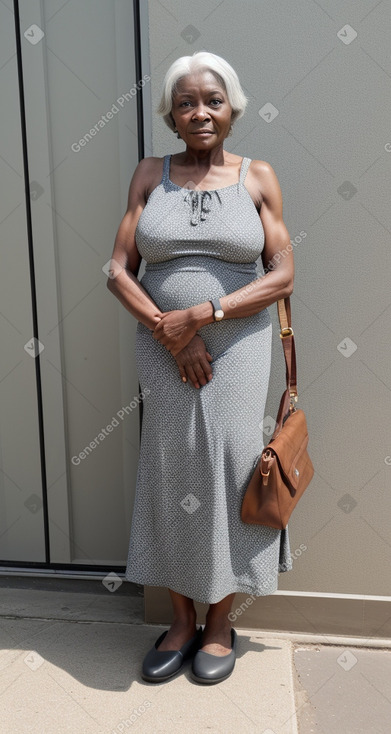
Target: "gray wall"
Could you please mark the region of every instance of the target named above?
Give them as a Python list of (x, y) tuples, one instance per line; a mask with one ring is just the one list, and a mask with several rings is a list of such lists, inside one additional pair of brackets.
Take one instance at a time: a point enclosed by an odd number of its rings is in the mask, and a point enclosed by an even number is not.
[[(107, 289), (107, 269), (118, 227), (126, 209), (129, 182), (138, 161), (138, 142), (133, 15), (133, 7), (129, 0), (89, 0), (65, 2), (61, 0), (20, 0), (20, 25), (31, 213), (33, 273), (29, 257), (15, 34), (12, 0), (0, 3), (0, 83), (1, 115), (0, 166), (0, 237), (1, 241), (0, 308), (1, 361), (0, 366), (0, 562), (45, 562), (43, 477), (41, 473), (39, 423), (36, 372), (39, 363), (42, 392), (42, 432), (44, 440), (50, 550), (50, 562), (87, 565), (122, 565), (126, 562), (139, 449), (139, 414), (137, 402), (129, 406), (138, 392), (133, 343), (137, 322)], [(42, 349), (39, 355), (26, 348), (33, 336), (31, 279), (35, 286), (38, 334)]]
[[(391, 595), (391, 578), (389, 522), (390, 512), (391, 438), (389, 428), (391, 409), (388, 326), (391, 303), (389, 277), (391, 271), (389, 181), (391, 163), (389, 30), (391, 21), (391, 5), (385, 2), (283, 1), (275, 3), (246, 0), (239, 3), (228, 0), (211, 5), (210, 0), (149, 2), (150, 99), (146, 96), (146, 122), (152, 113), (152, 130), (146, 154), (161, 155), (183, 151), (183, 145), (155, 113), (165, 71), (176, 58), (204, 49), (223, 56), (236, 70), (250, 102), (247, 111), (225, 143), (228, 152), (268, 161), (277, 173), (283, 194), (284, 220), (295, 246), (296, 277), (292, 305), (298, 360), (299, 406), (306, 410), (310, 434), (310, 452), (315, 468), (314, 479), (289, 523), (294, 569), (280, 576), (279, 589), (362, 595)], [(270, 307), (274, 328), (273, 366), (266, 414), (275, 416), (285, 377), (275, 306)], [(258, 113), (267, 102), (277, 107), (278, 115), (268, 124)], [(294, 556), (301, 543), (308, 549)]]

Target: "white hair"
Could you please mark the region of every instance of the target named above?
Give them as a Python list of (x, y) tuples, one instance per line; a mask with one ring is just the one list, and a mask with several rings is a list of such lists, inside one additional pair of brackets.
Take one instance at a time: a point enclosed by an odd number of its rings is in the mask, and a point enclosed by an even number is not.
[(171, 114), (173, 102), (173, 97), (177, 90), (176, 86), (178, 81), (189, 74), (200, 71), (210, 71), (217, 79), (226, 91), (229, 103), (232, 108), (232, 124), (243, 115), (248, 102), (244, 94), (237, 75), (235, 71), (227, 61), (218, 55), (205, 51), (196, 52), (191, 56), (184, 56), (179, 58), (171, 64), (164, 77), (162, 94), (160, 102), (156, 110), (157, 114), (161, 114), (167, 125), (173, 132), (175, 127)]

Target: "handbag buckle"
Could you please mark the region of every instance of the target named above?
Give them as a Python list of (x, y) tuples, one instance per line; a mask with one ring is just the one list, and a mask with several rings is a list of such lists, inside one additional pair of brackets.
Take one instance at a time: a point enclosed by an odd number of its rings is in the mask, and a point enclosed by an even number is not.
[(262, 453), (261, 457), (260, 466), (259, 465), (260, 472), (263, 477), (268, 477), (270, 474), (271, 466), (272, 465), (268, 464), (269, 467), (267, 472), (263, 472), (262, 467), (262, 461), (264, 458), (265, 462), (269, 462), (272, 457), (272, 453), (268, 447), (266, 447)]
[(286, 328), (282, 328), (280, 332), (280, 337), (281, 339), (285, 338), (289, 336), (293, 336), (294, 334), (292, 327), (284, 327)]
[(296, 405), (295, 405), (298, 401), (298, 396), (296, 393), (290, 392), (290, 405), (289, 407), (290, 413), (294, 412), (296, 409)]

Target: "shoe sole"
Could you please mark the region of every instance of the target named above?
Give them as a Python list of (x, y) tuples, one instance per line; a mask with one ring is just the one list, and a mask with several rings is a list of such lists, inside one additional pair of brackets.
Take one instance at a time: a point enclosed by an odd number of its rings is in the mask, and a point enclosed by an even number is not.
[(166, 676), (159, 677), (147, 676), (142, 673), (141, 674), (141, 678), (146, 681), (149, 682), (163, 682), (170, 679), (174, 677), (179, 673), (183, 672), (183, 671), (186, 666), (188, 662), (188, 658), (184, 660), (180, 668), (174, 672)]
[(233, 672), (233, 669), (231, 672), (224, 676), (217, 678), (202, 678), (197, 676), (193, 673), (191, 673), (191, 678), (195, 681), (202, 684), (215, 684), (221, 682), (225, 680), (231, 676)]
[(160, 677), (149, 677), (141, 674), (141, 677), (144, 681), (157, 683), (166, 681), (167, 680), (175, 676), (181, 670), (178, 670), (168, 676)]

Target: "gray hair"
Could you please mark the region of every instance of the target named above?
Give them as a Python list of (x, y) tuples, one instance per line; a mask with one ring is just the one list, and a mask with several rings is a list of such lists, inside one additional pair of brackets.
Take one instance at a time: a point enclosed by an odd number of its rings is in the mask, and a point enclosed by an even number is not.
[(237, 75), (235, 71), (227, 61), (218, 55), (205, 51), (196, 52), (191, 56), (184, 56), (179, 58), (171, 64), (164, 77), (162, 94), (160, 102), (156, 110), (157, 114), (161, 114), (167, 125), (173, 132), (175, 127), (171, 115), (173, 97), (177, 90), (176, 86), (178, 81), (189, 74), (200, 71), (210, 71), (217, 79), (226, 91), (229, 103), (232, 108), (232, 124), (243, 115), (248, 102), (244, 94)]

